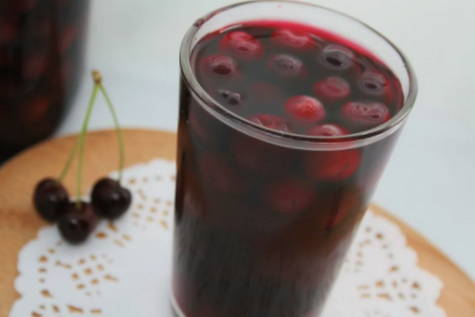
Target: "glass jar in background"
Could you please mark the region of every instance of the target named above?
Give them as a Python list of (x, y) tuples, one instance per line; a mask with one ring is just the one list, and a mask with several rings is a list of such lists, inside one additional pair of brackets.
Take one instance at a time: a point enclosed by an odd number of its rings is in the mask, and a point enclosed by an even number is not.
[(84, 41), (89, 5), (89, 0), (1, 0), (0, 5), (0, 162), (26, 147), (46, 138), (54, 132), (67, 110), (78, 87), (83, 60)]

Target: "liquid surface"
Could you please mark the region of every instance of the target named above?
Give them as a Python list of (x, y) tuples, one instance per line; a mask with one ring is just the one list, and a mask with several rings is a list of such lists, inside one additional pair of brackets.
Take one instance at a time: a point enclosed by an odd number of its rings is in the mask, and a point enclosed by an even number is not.
[(248, 23), (210, 34), (200, 41), (194, 50), (193, 63), (198, 80), (208, 93), (225, 107), (242, 117), (269, 128), (310, 135), (336, 135), (353, 133), (372, 128), (387, 121), (401, 108), (403, 98), (399, 82), (390, 70), (375, 57), (357, 45), (324, 31), (293, 23), (265, 21)]

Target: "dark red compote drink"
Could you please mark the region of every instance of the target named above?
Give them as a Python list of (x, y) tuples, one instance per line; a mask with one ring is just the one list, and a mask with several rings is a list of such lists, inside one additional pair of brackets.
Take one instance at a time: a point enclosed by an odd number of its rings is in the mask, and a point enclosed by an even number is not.
[(367, 49), (329, 31), (308, 25), (278, 20), (251, 20), (222, 28), (203, 36), (192, 48), (189, 58), (190, 68), (196, 82), (190, 82), (187, 74), (182, 75), (179, 132), (173, 288), (177, 313), (190, 317), (310, 317), (318, 316), (386, 162), (398, 133), (384, 128), (403, 109), (404, 95), (400, 81), (389, 67)]
[(45, 138), (54, 132), (65, 112), (78, 85), (78, 81), (81, 74), (85, 26), (87, 19), (89, 0), (1, 0), (0, 5), (0, 162), (26, 147)]

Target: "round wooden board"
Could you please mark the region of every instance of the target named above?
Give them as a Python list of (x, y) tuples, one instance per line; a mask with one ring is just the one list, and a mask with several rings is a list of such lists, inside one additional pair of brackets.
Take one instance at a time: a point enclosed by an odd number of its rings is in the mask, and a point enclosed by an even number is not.
[[(43, 177), (58, 175), (74, 142), (74, 137), (66, 137), (46, 142), (26, 151), (4, 165), (0, 170), (0, 316), (7, 316), (13, 303), (18, 297), (13, 285), (17, 272), (17, 254), (22, 247), (36, 236), (39, 228), (45, 224), (33, 212), (31, 201), (32, 190), (36, 182)], [(475, 283), (443, 254), (418, 233), (379, 207), (373, 206), (377, 212), (398, 224), (406, 235), (409, 245), (417, 251), (421, 267), (438, 276), (444, 283), (444, 289), (439, 303), (447, 312), (449, 317), (475, 317)], [(175, 158), (176, 135), (168, 132), (145, 130), (125, 130), (124, 134), (127, 152), (127, 166), (160, 157), (172, 160)], [(85, 157), (84, 188), (88, 189), (97, 178), (117, 169), (117, 144), (114, 131), (100, 131), (89, 134)], [(70, 173), (64, 182), (70, 190), (74, 188), (74, 173)]]

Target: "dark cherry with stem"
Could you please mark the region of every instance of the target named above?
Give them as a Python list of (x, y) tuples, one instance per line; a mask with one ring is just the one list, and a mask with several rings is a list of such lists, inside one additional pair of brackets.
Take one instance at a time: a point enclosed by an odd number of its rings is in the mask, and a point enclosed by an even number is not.
[(68, 204), (70, 201), (69, 195), (66, 189), (62, 183), (69, 169), (78, 149), (79, 139), (70, 153), (67, 161), (58, 179), (50, 177), (45, 178), (38, 182), (33, 193), (33, 203), (38, 214), (45, 220), (51, 222), (56, 222), (66, 213)]
[(58, 228), (61, 235), (66, 241), (72, 244), (79, 244), (85, 242), (98, 223), (98, 219), (91, 204), (84, 202), (80, 202), (80, 206), (76, 203), (69, 203), (67, 207), (65, 215), (59, 219)]
[(36, 186), (33, 197), (34, 206), (41, 217), (47, 221), (54, 222), (64, 215), (66, 207), (69, 202), (69, 196), (67, 191), (59, 180), (51, 178), (45, 178), (39, 182)]
[(96, 73), (95, 81), (106, 102), (113, 119), (119, 144), (119, 175), (117, 181), (107, 177), (101, 179), (94, 185), (92, 193), (92, 204), (97, 215), (112, 220), (116, 219), (123, 215), (131, 205), (132, 195), (130, 191), (121, 185), (122, 176), (125, 160), (125, 152), (122, 132), (114, 106), (105, 88), (102, 83), (102, 79), (100, 74)]
[(96, 182), (92, 192), (92, 204), (97, 215), (112, 220), (118, 218), (124, 214), (130, 206), (132, 197), (131, 192), (125, 187), (121, 186), (120, 182), (106, 177)]

